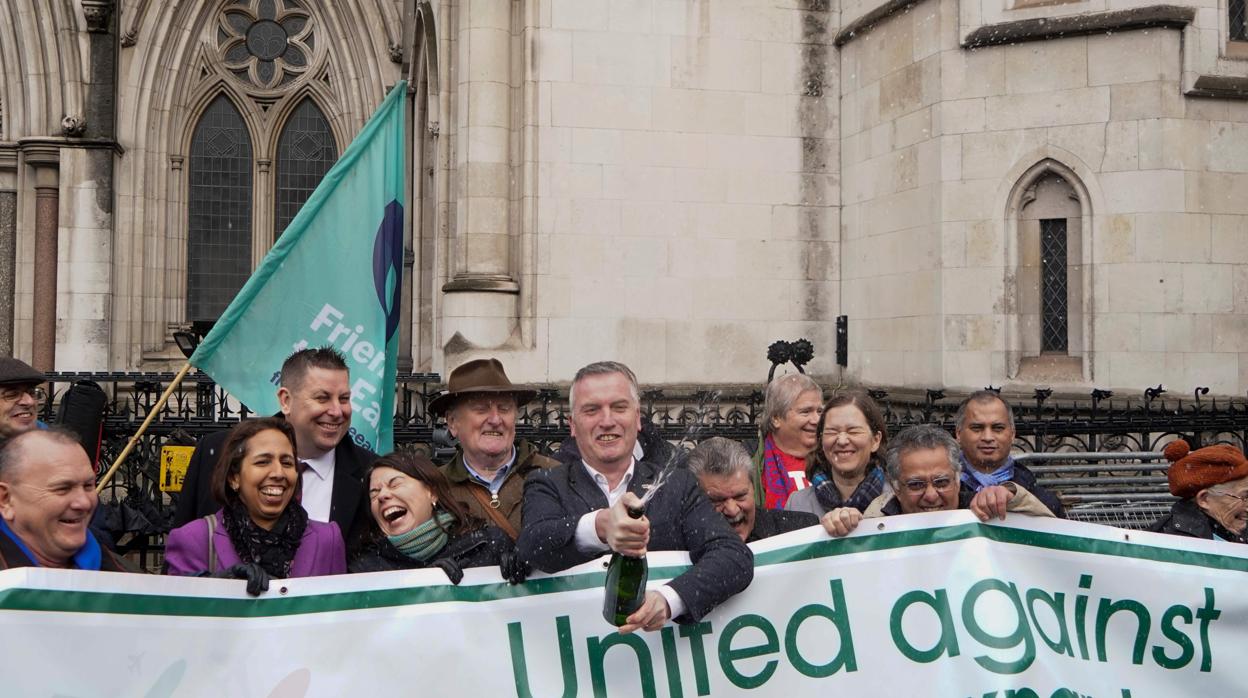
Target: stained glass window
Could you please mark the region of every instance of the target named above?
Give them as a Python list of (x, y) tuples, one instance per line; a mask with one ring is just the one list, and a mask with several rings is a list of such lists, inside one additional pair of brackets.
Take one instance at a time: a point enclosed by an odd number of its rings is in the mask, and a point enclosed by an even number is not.
[(327, 120), (322, 112), (310, 98), (304, 98), (292, 113), (283, 129), (278, 143), (275, 196), (275, 238), (281, 234), (336, 160), (336, 145)]
[(202, 115), (193, 135), (189, 165), (189, 210), (187, 276), (187, 320), (216, 320), (248, 278), (251, 269), (252, 145), (247, 128), (240, 114), (227, 97), (221, 95), (214, 100)]

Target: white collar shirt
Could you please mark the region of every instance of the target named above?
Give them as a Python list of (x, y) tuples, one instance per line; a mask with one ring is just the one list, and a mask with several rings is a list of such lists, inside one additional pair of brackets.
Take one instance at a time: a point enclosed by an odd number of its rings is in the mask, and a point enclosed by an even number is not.
[(332, 494), (335, 464), (335, 450), (331, 450), (317, 458), (302, 460), (305, 466), (302, 475), (302, 485), (301, 504), (308, 514), (309, 519), (321, 522), (329, 521), (332, 503)]

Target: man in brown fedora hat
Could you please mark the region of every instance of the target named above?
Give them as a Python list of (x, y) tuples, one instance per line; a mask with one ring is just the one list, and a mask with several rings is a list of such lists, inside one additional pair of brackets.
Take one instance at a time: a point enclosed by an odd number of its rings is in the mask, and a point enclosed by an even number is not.
[(36, 428), (39, 403), (43, 398), (41, 384), (47, 380), (46, 376), (21, 360), (10, 357), (0, 357), (0, 444), (17, 435)]
[(529, 387), (511, 384), (500, 361), (491, 358), (470, 361), (454, 369), (449, 376), (447, 390), (430, 402), (429, 409), (435, 415), (445, 414), (448, 428), (459, 443), (454, 458), (442, 468), (452, 485), (451, 494), (473, 516), (497, 526), (514, 539), (518, 536), (521, 525), (521, 505), (524, 481), (532, 471), (557, 465), (556, 461), (539, 453), (535, 445), (515, 438), (515, 423), (518, 409), (537, 394)]

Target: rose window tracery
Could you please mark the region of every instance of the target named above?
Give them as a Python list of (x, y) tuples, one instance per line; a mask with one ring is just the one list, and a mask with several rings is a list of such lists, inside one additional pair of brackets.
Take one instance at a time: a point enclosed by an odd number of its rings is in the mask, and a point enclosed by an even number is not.
[(220, 17), (217, 33), (217, 45), (226, 68), (241, 81), (259, 88), (272, 89), (291, 83), (308, 70), (314, 47), (312, 16), (299, 0), (238, 0), (225, 8)]

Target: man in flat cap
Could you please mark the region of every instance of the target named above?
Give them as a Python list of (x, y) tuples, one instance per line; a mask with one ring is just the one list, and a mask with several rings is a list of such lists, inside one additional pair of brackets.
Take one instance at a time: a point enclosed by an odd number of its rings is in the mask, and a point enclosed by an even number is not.
[(536, 396), (536, 391), (528, 387), (511, 384), (500, 361), (492, 358), (469, 361), (454, 369), (449, 376), (447, 391), (432, 400), (428, 409), (435, 415), (445, 414), (448, 428), (459, 443), (454, 457), (442, 470), (451, 482), (451, 494), (471, 515), (504, 531), (514, 540), (518, 537), (521, 526), (521, 505), (525, 478), (533, 471), (558, 465), (555, 460), (539, 453), (535, 445), (515, 437), (515, 426), (518, 409)]
[(18, 435), (36, 428), (39, 404), (43, 398), (41, 384), (46, 382), (46, 376), (22, 361), (11, 357), (0, 357), (0, 444)]

